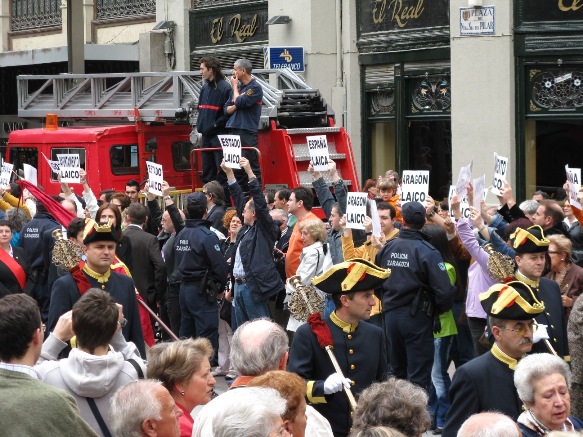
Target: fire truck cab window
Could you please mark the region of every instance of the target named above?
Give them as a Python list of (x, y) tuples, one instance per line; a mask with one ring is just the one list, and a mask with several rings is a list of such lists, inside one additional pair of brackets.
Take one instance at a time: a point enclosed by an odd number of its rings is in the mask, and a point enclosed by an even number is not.
[(35, 147), (20, 147), (16, 146), (10, 148), (10, 156), (8, 161), (14, 165), (14, 171), (16, 172), (23, 169), (23, 164), (25, 163), (30, 165), (38, 169), (38, 149)]
[(190, 171), (190, 154), (194, 146), (191, 142), (174, 142), (171, 147), (172, 147), (173, 166), (176, 171)]
[[(81, 168), (86, 169), (86, 152), (84, 148), (52, 148), (51, 151), (51, 155), (50, 159), (53, 161), (58, 161), (57, 155), (66, 154), (70, 154), (79, 155), (80, 163)], [(58, 176), (56, 172), (51, 172), (51, 181), (57, 181)]]
[(138, 148), (138, 144), (129, 144), (125, 145), (115, 145), (110, 148), (110, 154), (111, 170), (114, 175), (118, 175), (139, 174)]

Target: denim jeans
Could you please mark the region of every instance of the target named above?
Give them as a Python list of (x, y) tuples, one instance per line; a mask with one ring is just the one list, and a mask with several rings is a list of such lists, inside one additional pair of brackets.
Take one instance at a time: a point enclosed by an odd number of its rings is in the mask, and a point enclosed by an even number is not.
[(180, 284), (179, 298), (181, 313), (180, 338), (187, 338), (206, 337), (211, 343), (214, 351), (218, 351), (218, 330), (219, 310), (216, 300), (213, 302), (209, 302), (206, 293), (200, 294), (198, 284), (191, 282), (184, 282)]
[(267, 300), (257, 303), (253, 301), (252, 293), (246, 283), (241, 284), (235, 284), (235, 309), (237, 326), (239, 326), (245, 322), (259, 318), (265, 317), (270, 318), (270, 316)]
[(449, 398), (449, 389), (451, 385), (451, 380), (448, 373), (449, 353), (453, 340), (455, 336), (449, 336), (445, 337), (434, 339), (435, 350), (431, 376), (432, 381), (435, 392), (430, 394), (429, 407), (435, 424), (439, 429), (444, 427), (446, 415), (450, 407)]

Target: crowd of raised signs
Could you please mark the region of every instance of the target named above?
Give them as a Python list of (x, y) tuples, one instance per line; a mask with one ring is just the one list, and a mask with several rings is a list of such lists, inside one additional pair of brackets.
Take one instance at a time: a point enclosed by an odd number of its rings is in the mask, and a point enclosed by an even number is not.
[[(231, 206), (220, 183), (208, 182), (192, 201), (206, 200), (206, 219), (229, 270), (226, 289), (212, 296), (217, 321), (211, 336), (179, 340), (183, 303), (181, 272), (172, 264), (177, 248), (185, 247), (179, 235), (189, 215), (177, 209), (160, 169), (152, 167), (152, 187), (129, 180), (123, 193), (108, 189), (96, 196), (86, 181), (86, 171), (79, 169), (79, 194), (63, 180), (60, 196), (49, 196), (33, 184), (21, 180), (0, 186), (0, 411), (3, 435), (125, 435), (340, 436), (379, 436), (418, 435), (431, 427), (434, 434), (458, 432), (459, 425), (448, 430), (451, 380), (447, 371), (452, 361), (457, 368), (488, 352), (489, 313), (482, 308), (479, 295), (504, 280), (504, 271), (520, 282), (514, 259), (521, 253), (515, 236), (522, 230), (544, 246), (545, 260), (540, 275), (558, 284), (561, 312), (553, 315), (554, 324), (537, 341), (550, 344), (546, 351), (573, 363), (573, 372), (563, 377), (573, 383), (570, 402), (564, 400), (570, 393), (560, 393), (560, 426), (545, 416), (545, 412), (521, 397), (537, 425), (533, 435), (543, 435), (552, 430), (578, 429), (580, 422), (570, 418), (583, 416), (583, 345), (583, 306), (576, 305), (583, 286), (583, 214), (581, 210), (580, 169), (566, 168), (566, 185), (550, 195), (539, 190), (527, 199), (516, 200), (506, 178), (509, 159), (496, 155), (492, 187), (486, 188), (485, 176), (472, 180), (472, 164), (462, 168), (456, 185), (452, 185), (447, 199), (434, 199), (429, 192), (429, 171), (387, 171), (385, 175), (367, 180), (361, 193), (349, 192), (329, 157), (327, 172), (308, 167), (314, 179), (313, 191), (302, 187), (263, 192), (263, 199), (243, 211)], [(451, 296), (452, 328), (446, 335), (435, 329), (435, 358), (429, 386), (405, 375), (413, 384), (403, 385), (391, 376), (395, 357), (389, 356), (383, 377), (363, 381), (368, 387), (356, 394), (359, 406), (347, 429), (335, 426), (335, 416), (319, 408), (320, 401), (308, 393), (306, 410), (306, 376), (284, 373), (287, 350), (293, 343), (294, 333), (306, 322), (290, 312), (288, 304), (296, 290), (287, 280), (297, 275), (302, 285), (355, 257), (373, 265), (380, 250), (408, 227), (411, 201), (423, 205), (426, 234), (444, 234), (447, 248), (438, 246), (439, 235), (425, 241), (435, 246), (453, 272), (456, 294)], [(277, 226), (277, 237), (270, 247), (257, 244), (253, 260), (279, 273), (281, 289), (254, 301), (244, 313), (237, 306), (237, 286), (253, 287), (252, 272), (237, 276), (238, 245), (253, 226), (265, 226), (265, 219)], [(246, 343), (241, 328), (254, 322), (267, 323), (266, 317), (275, 321), (261, 329), (283, 333), (284, 351), (272, 351), (284, 364), (270, 365), (264, 379), (238, 363)], [(214, 396), (215, 376), (245, 387), (254, 376), (270, 389), (242, 388), (214, 403), (212, 424), (196, 426), (195, 407), (209, 403)], [(377, 294), (367, 316), (359, 319), (384, 330), (383, 297)], [(326, 400), (343, 395), (344, 380), (330, 377), (322, 381)], [(380, 268), (414, 268), (408, 255), (396, 253)], [(339, 302), (321, 292), (324, 320), (334, 319)], [(505, 255), (499, 267), (480, 258), (485, 252)], [(489, 207), (485, 201), (489, 189), (500, 203)], [(243, 362), (261, 350), (260, 343), (245, 352)], [(315, 199), (322, 208), (325, 222), (314, 214)], [(14, 377), (15, 372), (41, 382), (42, 386)], [(504, 416), (486, 417), (483, 422), (504, 423)], [(524, 282), (536, 290), (538, 278), (528, 277)], [(558, 345), (553, 342), (555, 329), (565, 335)], [(27, 411), (47, 410), (33, 421)], [(44, 382), (70, 394), (51, 392)], [(462, 426), (458, 435), (474, 435)], [(92, 268), (109, 261), (104, 271)], [(72, 296), (64, 303), (63, 288)], [(259, 218), (265, 208), (271, 219)], [(397, 400), (396, 392), (409, 399)], [(53, 295), (59, 288), (59, 304)]]

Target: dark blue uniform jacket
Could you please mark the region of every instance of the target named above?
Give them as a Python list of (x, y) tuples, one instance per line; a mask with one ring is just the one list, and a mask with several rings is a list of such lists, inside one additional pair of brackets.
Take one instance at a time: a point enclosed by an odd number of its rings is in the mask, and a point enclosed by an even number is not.
[(424, 233), (412, 229), (404, 228), (400, 230), (399, 237), (389, 241), (376, 256), (376, 265), (391, 269), (391, 276), (384, 281), (382, 299), (383, 312), (411, 304), (419, 289), (425, 289), (434, 300), (437, 314), (440, 314), (451, 309), (456, 288), (450, 282), (442, 256), (431, 244), (424, 240)]
[(255, 132), (258, 130), (261, 113), (263, 96), (263, 92), (262, 88), (254, 78), (246, 85), (239, 84), (239, 97), (233, 101), (233, 95), (231, 91), (229, 99), (224, 106), (224, 110), (226, 115), (227, 107), (234, 104), (237, 108), (228, 121), (226, 126), (229, 128), (240, 129)]
[(220, 245), (219, 240), (215, 233), (210, 230), (210, 222), (202, 219), (189, 219), (185, 221), (185, 227), (175, 236), (175, 263), (184, 281), (195, 281), (203, 279), (207, 270), (214, 280), (220, 282), (224, 288), (227, 281), (227, 265), (220, 250)]

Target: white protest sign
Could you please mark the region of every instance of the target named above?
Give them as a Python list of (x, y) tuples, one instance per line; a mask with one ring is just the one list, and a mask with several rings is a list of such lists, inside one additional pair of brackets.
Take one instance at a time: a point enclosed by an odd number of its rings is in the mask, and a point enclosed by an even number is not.
[(236, 135), (217, 135), (223, 149), (223, 154), (225, 165), (230, 168), (235, 169), (241, 169), (239, 162), (241, 158), (241, 141), (240, 136)]
[[(461, 213), (463, 218), (469, 218), (470, 216), (469, 203), (467, 197), (461, 197), (460, 208)], [(451, 185), (449, 191), (448, 199), (449, 215), (452, 219), (454, 217), (453, 210), (451, 206), (453, 197), (457, 194), (455, 185)]]
[(329, 155), (329, 151), (328, 146), (327, 139), (325, 135), (320, 135), (316, 136), (306, 136), (310, 156), (310, 160), (313, 166), (316, 171), (328, 171)]
[(10, 181), (13, 169), (13, 164), (7, 163), (8, 162), (3, 162), (1, 167), (0, 180), (0, 186), (6, 187), (10, 185)]
[[(381, 226), (381, 224), (378, 212), (376, 203), (373, 199), (369, 201), (370, 207), (370, 211), (372, 223), (372, 234), (376, 236), (380, 236), (382, 231)], [(389, 213), (388, 209), (386, 212)]]
[(565, 167), (567, 178), (568, 183), (569, 191), (568, 195), (570, 204), (578, 209), (582, 209), (581, 204), (577, 198), (577, 194), (581, 187), (581, 168), (570, 168), (567, 164)]
[(28, 164), (24, 163), (23, 166), (24, 175), (24, 179), (29, 182), (36, 186), (37, 184), (37, 169), (34, 167)]
[(346, 221), (348, 228), (364, 230), (364, 226), (363, 223), (366, 216), (366, 209), (368, 197), (367, 193), (361, 193), (349, 192), (347, 195)]
[(456, 186), (456, 192), (462, 197), (467, 197), (467, 184), (471, 181), (472, 173), (472, 169), (473, 161), (468, 165), (460, 168), (460, 172)]
[(51, 168), (52, 172), (54, 172), (58, 174), (60, 173), (60, 166), (59, 161), (53, 161), (48, 159), (44, 153), (42, 153), (43, 156)]
[(146, 161), (148, 173), (149, 183), (149, 192), (158, 196), (162, 196), (163, 172), (163, 168), (161, 164), (153, 163), (155, 162)]
[(494, 163), (495, 165), (491, 191), (494, 195), (499, 196), (501, 195), (500, 190), (503, 186), (507, 176), (508, 168), (508, 163), (509, 159), (505, 157), (501, 156), (494, 152)]
[(404, 170), (402, 180), (401, 205), (413, 201), (419, 202), (424, 206), (426, 206), (425, 202), (428, 196), (429, 184), (429, 171), (416, 171)]
[(80, 183), (80, 171), (81, 167), (79, 154), (57, 154), (57, 158), (59, 162), (61, 179), (61, 182), (70, 183)]
[(481, 202), (485, 199), (484, 195), (485, 191), (485, 175), (473, 180), (473, 205), (477, 210), (481, 210)]

